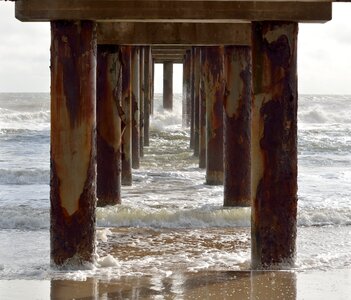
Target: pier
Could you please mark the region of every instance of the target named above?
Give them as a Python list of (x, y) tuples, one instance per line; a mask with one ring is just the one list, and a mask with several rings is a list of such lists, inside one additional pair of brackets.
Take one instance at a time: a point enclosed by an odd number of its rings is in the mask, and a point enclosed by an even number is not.
[(131, 171), (140, 167), (144, 146), (148, 146), (149, 119), (152, 109), (153, 63), (164, 63), (164, 109), (172, 110), (172, 63), (184, 63), (183, 125), (190, 127), (191, 137), (189, 146), (199, 158), (199, 167), (206, 168), (206, 183), (210, 185), (224, 185), (223, 206), (251, 206), (252, 269), (269, 269), (277, 265), (294, 263), (296, 248), (297, 184), (297, 52), (298, 22), (323, 23), (332, 19), (332, 3), (328, 1), (219, 1), (164, 0), (146, 1), (111, 1), (21, 0), (16, 2), (16, 18), (24, 22), (50, 22), (52, 39), (51, 54), (51, 255), (52, 265), (81, 264), (94, 261), (95, 243), (95, 205), (117, 205), (121, 202), (120, 191), (122, 184), (131, 185)]

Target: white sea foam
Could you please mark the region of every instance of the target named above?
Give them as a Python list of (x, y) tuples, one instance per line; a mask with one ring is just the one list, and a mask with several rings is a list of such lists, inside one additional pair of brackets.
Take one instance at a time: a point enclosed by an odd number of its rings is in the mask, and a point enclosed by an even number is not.
[(111, 235), (112, 233), (108, 228), (104, 228), (97, 231), (97, 237), (96, 235), (97, 240), (101, 240), (103, 242), (107, 242), (108, 240), (108, 235)]
[(36, 209), (26, 206), (19, 206), (15, 207), (12, 206), (8, 207), (0, 207), (0, 229), (7, 229), (30, 230), (34, 230), (49, 229), (49, 213), (48, 209)]
[(97, 209), (97, 218), (99, 226), (135, 227), (168, 228), (183, 228), (214, 227), (249, 226), (250, 214), (250, 209), (246, 208), (220, 209), (213, 208), (209, 209), (196, 208), (194, 209), (182, 209), (184, 210), (162, 208), (160, 209), (145, 209), (145, 207), (130, 207), (121, 205), (123, 206), (117, 206)]
[(0, 184), (5, 185), (22, 185), (45, 184), (49, 184), (50, 171), (48, 170), (38, 169), (34, 168), (32, 169), (16, 169), (18, 170), (10, 169), (0, 169)]
[(98, 263), (100, 267), (104, 268), (111, 267), (116, 267), (120, 266), (120, 264), (118, 260), (111, 255), (109, 254), (106, 256), (102, 257), (98, 259), (97, 263)]

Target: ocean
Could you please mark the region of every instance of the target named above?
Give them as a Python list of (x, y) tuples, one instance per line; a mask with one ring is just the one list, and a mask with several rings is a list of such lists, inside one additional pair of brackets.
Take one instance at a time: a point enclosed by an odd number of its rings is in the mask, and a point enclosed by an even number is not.
[[(175, 95), (173, 112), (164, 111), (161, 107), (161, 95), (156, 95), (155, 113), (151, 121), (150, 146), (145, 148), (145, 156), (141, 162), (141, 169), (133, 171), (133, 187), (122, 187), (122, 205), (97, 209), (97, 242), (96, 264), (86, 267), (82, 270), (50, 268), (49, 247), (50, 111), (49, 94), (1, 93), (0, 98), (0, 280), (42, 280), (63, 279), (84, 280), (88, 278), (108, 279), (128, 275), (134, 276), (162, 274), (166, 277), (178, 272), (219, 271), (237, 271), (250, 269), (250, 208), (223, 208), (223, 186), (205, 186), (205, 171), (198, 168), (198, 163), (189, 147), (189, 129), (181, 127), (181, 95)], [(351, 269), (351, 96), (299, 95), (298, 128), (298, 227), (296, 272), (305, 272), (311, 270), (336, 270)]]

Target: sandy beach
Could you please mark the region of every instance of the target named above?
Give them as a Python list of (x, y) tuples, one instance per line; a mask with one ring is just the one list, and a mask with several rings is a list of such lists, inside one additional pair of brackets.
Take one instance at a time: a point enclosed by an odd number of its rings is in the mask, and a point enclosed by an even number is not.
[(13, 299), (142, 299), (257, 299), (265, 300), (280, 299), (324, 299), (343, 300), (350, 299), (351, 287), (351, 270), (330, 270), (325, 271), (290, 272), (286, 271), (270, 271), (262, 272), (256, 271), (216, 272), (176, 273), (169, 276), (156, 276), (122, 277), (117, 280), (112, 279), (108, 281), (89, 278), (84, 281), (56, 280), (49, 281), (29, 280), (22, 280), (0, 281), (0, 299), (4, 300)]

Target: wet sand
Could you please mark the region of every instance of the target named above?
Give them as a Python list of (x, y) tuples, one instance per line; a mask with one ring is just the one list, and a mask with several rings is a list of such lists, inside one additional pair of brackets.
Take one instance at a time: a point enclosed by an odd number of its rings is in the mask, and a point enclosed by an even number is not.
[(89, 278), (84, 281), (58, 280), (47, 281), (22, 280), (0, 281), (0, 299), (4, 300), (13, 299), (24, 299), (28, 300), (35, 299), (218, 299), (260, 299), (265, 300), (280, 299), (350, 299), (351, 289), (351, 270), (331, 270), (325, 271), (290, 272), (285, 271), (253, 272), (255, 271), (219, 272), (175, 273), (170, 276), (156, 276), (122, 277), (117, 280), (99, 280), (95, 278)]

